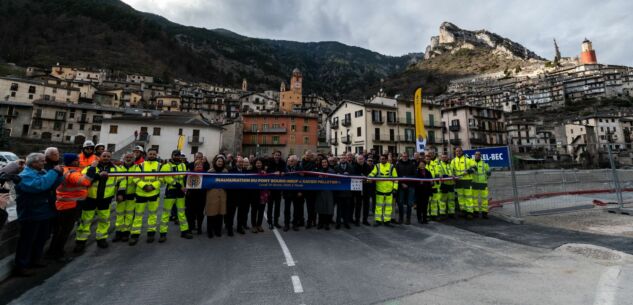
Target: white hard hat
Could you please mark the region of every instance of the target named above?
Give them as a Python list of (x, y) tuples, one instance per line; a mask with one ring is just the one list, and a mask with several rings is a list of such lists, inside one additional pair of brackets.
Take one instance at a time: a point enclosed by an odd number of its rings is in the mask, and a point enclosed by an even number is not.
[(92, 141), (88, 140), (89, 141), (85, 141), (83, 144), (83, 148), (90, 147), (94, 147), (95, 145)]
[(134, 151), (138, 150), (139, 151), (144, 152), (144, 150), (142, 146), (136, 146), (134, 149)]
[(105, 147), (105, 144), (101, 143), (98, 143), (98, 145), (97, 143), (95, 147), (101, 146)]

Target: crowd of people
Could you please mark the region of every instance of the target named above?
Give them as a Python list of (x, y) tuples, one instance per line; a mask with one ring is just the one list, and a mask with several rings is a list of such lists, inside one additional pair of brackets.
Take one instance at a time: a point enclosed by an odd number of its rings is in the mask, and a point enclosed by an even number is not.
[[(177, 224), (182, 238), (190, 239), (205, 232), (208, 238), (221, 237), (224, 231), (228, 235), (265, 232), (263, 224), (266, 218), (269, 231), (278, 228), (284, 231), (316, 228), (320, 230), (349, 229), (353, 226), (377, 226), (410, 225), (412, 210), (416, 211), (417, 221), (422, 224), (462, 216), (468, 219), (480, 217), (487, 218), (488, 206), (487, 180), (492, 172), (479, 153), (469, 159), (458, 146), (452, 159), (445, 153), (438, 156), (432, 149), (423, 154), (378, 154), (372, 150), (365, 154), (347, 153), (339, 157), (306, 151), (303, 156), (291, 155), (284, 158), (278, 150), (269, 157), (218, 154), (210, 161), (201, 153), (197, 153), (190, 163), (178, 149), (173, 151), (169, 160), (159, 160), (157, 149), (138, 147), (115, 161), (104, 145), (86, 141), (80, 153), (61, 153), (55, 148), (48, 148), (42, 153), (34, 153), (0, 170), (1, 189), (14, 189), (20, 230), (20, 235), (15, 258), (17, 275), (32, 275), (35, 268), (43, 267), (42, 258), (45, 254), (54, 260), (67, 261), (71, 259), (64, 250), (72, 231), (76, 228), (74, 253), (82, 253), (94, 231), (97, 247), (108, 248), (108, 242), (126, 242), (131, 246), (138, 244), (144, 229), (146, 243), (166, 243), (170, 220)], [(328, 191), (241, 189), (186, 189), (186, 172), (208, 172), (220, 175), (245, 173), (285, 175), (307, 171), (315, 173), (399, 179), (364, 180), (362, 191)], [(51, 239), (48, 249), (44, 254), (45, 243)], [(138, 173), (133, 175), (118, 175), (114, 173)], [(114, 217), (114, 231), (110, 227)], [(368, 219), (373, 214), (373, 225)], [(113, 203), (115, 216), (111, 215)], [(152, 174), (161, 172), (172, 175)], [(437, 179), (424, 180), (410, 178)]]

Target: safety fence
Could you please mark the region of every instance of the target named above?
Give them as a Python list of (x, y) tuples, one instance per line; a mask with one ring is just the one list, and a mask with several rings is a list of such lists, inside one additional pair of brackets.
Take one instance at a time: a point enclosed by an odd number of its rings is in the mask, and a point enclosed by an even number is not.
[(602, 144), (598, 145), (582, 145), (512, 146), (515, 184), (511, 183), (513, 172), (507, 169), (495, 171), (489, 180), (489, 186), (491, 200), (490, 204), (498, 213), (518, 217), (543, 215), (592, 208), (596, 205), (613, 207), (619, 209), (633, 202), (633, 171), (631, 153), (625, 145)]

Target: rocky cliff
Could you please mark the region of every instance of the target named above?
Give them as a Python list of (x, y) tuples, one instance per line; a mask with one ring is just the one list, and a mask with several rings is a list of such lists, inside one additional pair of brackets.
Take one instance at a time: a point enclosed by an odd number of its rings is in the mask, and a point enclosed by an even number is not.
[(453, 54), (463, 49), (472, 49), (481, 48), (489, 50), (492, 54), (504, 56), (511, 59), (536, 60), (545, 60), (520, 44), (494, 33), (485, 30), (471, 31), (462, 29), (455, 25), (449, 22), (443, 22), (439, 29), (439, 36), (435, 36), (431, 37), (431, 44), (427, 46), (424, 59), (429, 59), (447, 53)]

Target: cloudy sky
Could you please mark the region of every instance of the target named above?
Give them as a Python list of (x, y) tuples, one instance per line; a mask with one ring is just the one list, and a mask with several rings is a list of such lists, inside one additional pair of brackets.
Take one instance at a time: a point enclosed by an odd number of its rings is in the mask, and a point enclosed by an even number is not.
[(472, 30), (486, 29), (518, 42), (546, 58), (552, 58), (554, 53), (552, 39), (557, 38), (563, 56), (577, 56), (580, 51), (580, 43), (586, 37), (593, 41), (599, 62), (610, 64), (624, 64), (633, 66), (633, 52), (629, 49), (633, 44), (633, 1), (627, 0), (610, 1), (581, 0), (545, 1), (539, 0), (523, 1), (505, 0), (471, 1), (444, 0), (440, 1), (412, 0), (184, 0), (122, 0), (138, 10), (154, 13), (181, 24), (209, 28), (224, 28), (246, 36), (301, 41), (335, 41), (370, 49), (384, 54), (397, 55), (413, 52), (423, 52), (432, 35), (437, 35), (439, 25), (444, 21), (450, 21), (463, 28)]

